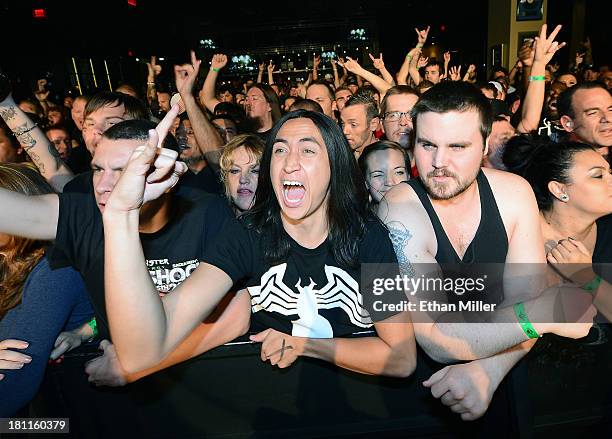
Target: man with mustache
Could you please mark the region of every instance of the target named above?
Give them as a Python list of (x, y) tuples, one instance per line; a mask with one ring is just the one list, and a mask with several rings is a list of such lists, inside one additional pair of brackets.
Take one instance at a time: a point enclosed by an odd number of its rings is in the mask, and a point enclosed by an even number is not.
[[(474, 273), (473, 268), (480, 263), (494, 263), (503, 268), (503, 300), (495, 296), (495, 289), (488, 286), (481, 294), (481, 298), (503, 304), (497, 310), (475, 324), (465, 324), (476, 316), (450, 312), (413, 316), (416, 339), (430, 358), (424, 357), (419, 363), (431, 367), (431, 359), (441, 363), (468, 361), (472, 362), (439, 368), (435, 366), (424, 374), (440, 369), (423, 383), (445, 405), (464, 420), (473, 420), (482, 416), (491, 404), (487, 416), (475, 423), (459, 425), (457, 431), (484, 434), (502, 430), (512, 432), (513, 426), (508, 414), (511, 402), (505, 385), (500, 385), (504, 377), (531, 348), (539, 334), (550, 331), (562, 336), (577, 338), (587, 335), (590, 325), (540, 324), (535, 322), (553, 322), (537, 312), (552, 308), (545, 295), (525, 301), (526, 313), (537, 329), (530, 335), (518, 322), (518, 311), (505, 304), (519, 302), (515, 297), (520, 293), (541, 291), (541, 284), (506, 277), (510, 263), (522, 263), (532, 268), (546, 264), (536, 202), (532, 190), (526, 181), (508, 173), (491, 169), (481, 169), (481, 161), (486, 153), (493, 117), (490, 103), (478, 89), (466, 82), (444, 82), (435, 86), (420, 98), (411, 113), (415, 136), (414, 155), (419, 177), (391, 189), (380, 204), (379, 215), (389, 229), (403, 274), (417, 279), (427, 270), (441, 270), (448, 280), (449, 270)], [(447, 293), (448, 302), (456, 301), (461, 293), (454, 290)], [(505, 322), (501, 324), (483, 324), (483, 322)], [(417, 304), (424, 296), (416, 295)]]

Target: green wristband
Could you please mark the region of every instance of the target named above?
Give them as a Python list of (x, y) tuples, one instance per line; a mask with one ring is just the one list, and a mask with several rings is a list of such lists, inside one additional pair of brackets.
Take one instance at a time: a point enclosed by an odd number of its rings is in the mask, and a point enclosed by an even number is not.
[(93, 333), (92, 337), (90, 338), (92, 339), (98, 336), (97, 322), (95, 317), (88, 322), (87, 321), (88, 326), (92, 329)]
[(220, 70), (220, 68), (217, 68), (213, 67), (212, 69), (213, 71), (218, 73)]
[(545, 81), (545, 76), (543, 75), (539, 75), (533, 76), (533, 75), (529, 77), (530, 82), (531, 81)]
[(525, 333), (530, 339), (535, 338), (539, 338), (540, 336), (533, 326), (528, 317), (524, 309), (524, 306), (522, 302), (514, 304), (514, 311), (521, 327)]
[(583, 290), (587, 291), (592, 294), (593, 293), (597, 290), (602, 280), (602, 279), (599, 275), (595, 275), (595, 277), (590, 281), (584, 285), (582, 287)]
[(424, 43), (417, 43), (416, 46), (416, 48), (422, 48), (424, 45)]

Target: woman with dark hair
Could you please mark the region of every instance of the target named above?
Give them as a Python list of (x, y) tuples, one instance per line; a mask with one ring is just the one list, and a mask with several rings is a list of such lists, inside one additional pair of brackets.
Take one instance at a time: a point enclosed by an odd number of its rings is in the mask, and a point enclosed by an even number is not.
[(388, 190), (399, 183), (408, 181), (411, 178), (409, 172), (410, 168), (407, 153), (398, 143), (391, 141), (385, 140), (373, 143), (367, 146), (363, 151), (358, 160), (359, 167), (365, 179), (366, 185), (370, 194), (370, 205), (375, 212), (378, 205)]
[(219, 161), (221, 177), (225, 188), (225, 194), (237, 217), (241, 215), (250, 209), (253, 205), (258, 182), (260, 163), (265, 145), (256, 135), (243, 134), (235, 137), (234, 139), (224, 146), (222, 155)]
[[(243, 282), (250, 297), (252, 327), (261, 331), (250, 339), (261, 344), (261, 359), (281, 367), (288, 367), (300, 356), (318, 358), (360, 373), (395, 376), (409, 376), (415, 368), (415, 344), (412, 325), (407, 310), (375, 322), (364, 306), (373, 299), (366, 289), (370, 283), (360, 286), (362, 264), (394, 263), (397, 274), (397, 261), (387, 230), (368, 210), (365, 184), (346, 140), (336, 123), (323, 114), (300, 110), (286, 115), (273, 127), (261, 161), (259, 181), (254, 208), (238, 220), (228, 223), (214, 246), (190, 277), (171, 294), (161, 298), (156, 294), (143, 260), (138, 233), (138, 213), (142, 202), (147, 200), (153, 184), (160, 190), (174, 183), (175, 177), (162, 178), (180, 165), (160, 155), (155, 161), (156, 136), (154, 131), (143, 153), (134, 155), (110, 197), (104, 213), (106, 298), (111, 329), (121, 363), (128, 371), (136, 371), (158, 363), (208, 315), (235, 282)], [(356, 338), (347, 336), (375, 327), (376, 335)], [(158, 171), (149, 175), (149, 165), (154, 162)], [(139, 318), (145, 312), (148, 319)]]
[[(12, 416), (32, 399), (41, 382), (57, 336), (63, 328), (68, 331), (78, 328), (90, 319), (93, 313), (80, 276), (76, 271), (70, 268), (51, 270), (44, 255), (46, 242), (0, 234), (0, 396), (0, 417)], [(23, 164), (0, 164), (0, 188), (30, 195), (41, 195), (54, 192), (33, 167)], [(78, 340), (77, 345), (84, 340)]]
[(547, 260), (560, 276), (577, 284), (594, 294), (594, 304), (608, 320), (612, 319), (612, 274), (605, 264), (612, 263), (612, 185), (612, 177), (609, 163), (590, 145), (573, 142), (557, 143), (521, 136), (509, 141), (504, 153), (503, 160), (509, 171), (521, 175), (532, 185), (540, 211), (542, 230), (546, 244)]

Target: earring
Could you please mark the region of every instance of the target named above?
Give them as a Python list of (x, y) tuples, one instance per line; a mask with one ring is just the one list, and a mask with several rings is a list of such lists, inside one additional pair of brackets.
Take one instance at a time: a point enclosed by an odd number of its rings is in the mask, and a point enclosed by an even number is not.
[(564, 193), (565, 194), (561, 194), (560, 197), (561, 201), (566, 202), (570, 201), (569, 200), (569, 195), (568, 195)]

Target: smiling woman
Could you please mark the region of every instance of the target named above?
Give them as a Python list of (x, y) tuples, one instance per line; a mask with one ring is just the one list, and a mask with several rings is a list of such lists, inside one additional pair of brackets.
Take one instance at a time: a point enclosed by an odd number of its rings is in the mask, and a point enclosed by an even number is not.
[[(128, 371), (136, 371), (157, 363), (202, 321), (234, 283), (241, 281), (250, 295), (253, 327), (261, 332), (251, 337), (252, 341), (261, 343), (261, 359), (281, 367), (288, 367), (301, 356), (321, 359), (360, 373), (395, 376), (409, 376), (415, 368), (415, 345), (412, 325), (408, 312), (402, 312), (375, 323), (365, 307), (367, 286), (361, 285), (361, 263), (398, 263), (386, 229), (367, 209), (365, 184), (346, 141), (336, 124), (324, 114), (301, 110), (285, 115), (273, 128), (261, 161), (260, 176), (254, 207), (238, 221), (228, 223), (195, 272), (171, 295), (160, 297), (152, 293), (153, 287), (143, 262), (138, 237), (138, 220), (131, 207), (142, 194), (134, 190), (135, 185), (145, 189), (145, 175), (142, 171), (147, 154), (132, 158), (109, 199), (104, 215), (107, 304), (113, 336), (121, 363)], [(150, 318), (135, 331), (132, 324), (145, 307)], [(350, 334), (374, 327), (377, 333), (369, 337), (347, 338)]]

